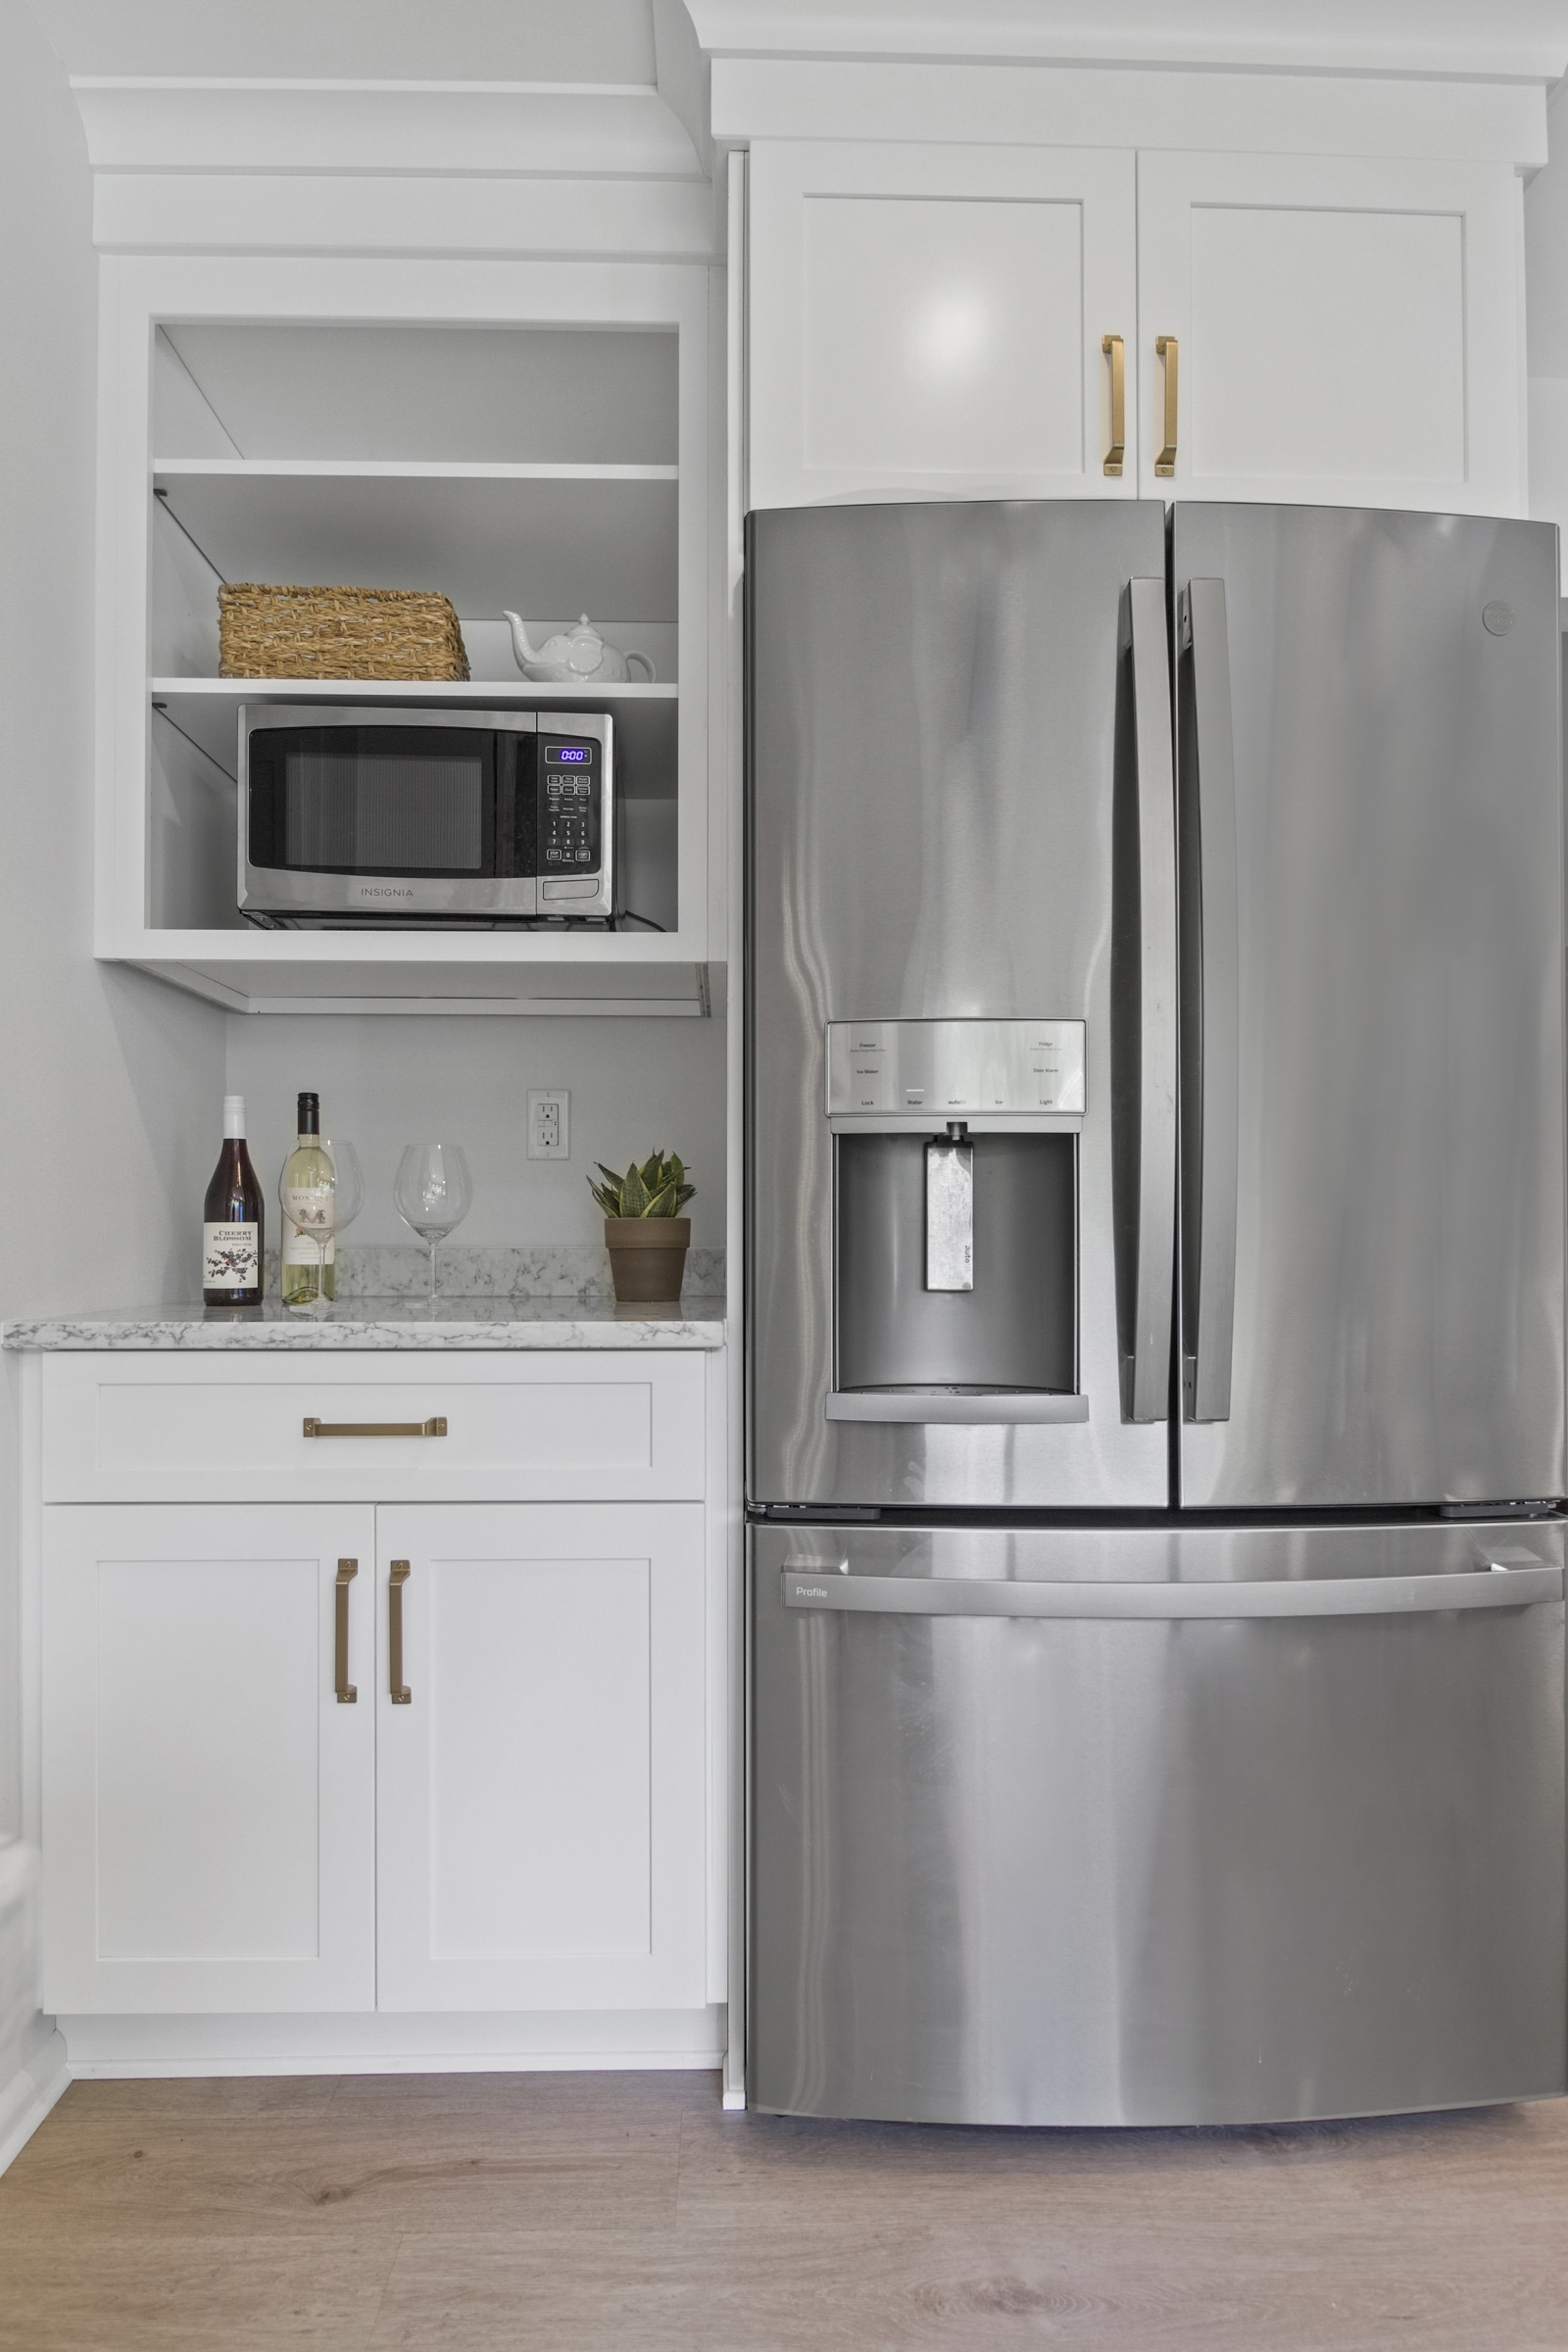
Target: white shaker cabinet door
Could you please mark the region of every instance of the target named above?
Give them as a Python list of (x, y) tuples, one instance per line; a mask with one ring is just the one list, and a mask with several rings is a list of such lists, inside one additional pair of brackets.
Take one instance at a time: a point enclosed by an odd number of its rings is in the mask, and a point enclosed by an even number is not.
[[(1130, 151), (764, 141), (752, 146), (749, 175), (749, 507), (765, 508), (863, 497), (1136, 496), (1135, 160)], [(1113, 372), (1124, 358), (1124, 468), (1110, 475)]]
[[(1523, 513), (1523, 364), (1517, 193), (1511, 170), (1499, 164), (1148, 152), (1138, 157), (1139, 370), (1142, 391), (1139, 475), (1143, 496), (1396, 507), (1441, 512)], [(1158, 340), (1175, 345), (1175, 415), (1167, 418), (1167, 369)], [(1173, 470), (1155, 471), (1168, 443), (1174, 443)]]
[[(45, 1510), (43, 1572), (43, 2006), (56, 2013), (326, 2011), (374, 2006), (373, 1512), (367, 1506), (234, 1506), (83, 1505)], [(339, 1578), (343, 1579), (346, 1648), (338, 1658)], [(355, 1699), (338, 1699), (339, 1665)]]
[(704, 1512), (699, 1504), (474, 1505), (383, 1507), (377, 1514), (378, 2006), (403, 2011), (702, 2007), (705, 2000), (705, 1829)]

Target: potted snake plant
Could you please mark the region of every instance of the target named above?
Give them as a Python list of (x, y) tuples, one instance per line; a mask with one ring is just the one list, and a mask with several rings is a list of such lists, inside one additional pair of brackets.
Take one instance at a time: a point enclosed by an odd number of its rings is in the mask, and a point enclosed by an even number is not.
[(586, 1179), (603, 1214), (615, 1298), (623, 1304), (678, 1300), (690, 1240), (690, 1219), (679, 1212), (696, 1192), (678, 1155), (656, 1151), (641, 1166), (634, 1162), (622, 1175), (598, 1162), (601, 1183)]

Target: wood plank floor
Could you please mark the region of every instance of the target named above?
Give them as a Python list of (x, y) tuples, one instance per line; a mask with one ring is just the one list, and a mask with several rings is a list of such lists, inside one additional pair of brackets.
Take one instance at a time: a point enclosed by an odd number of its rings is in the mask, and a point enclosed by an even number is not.
[(271, 2352), (274, 2346), (371, 2352), (870, 2352), (1043, 2346), (1066, 2352), (1568, 2352), (1568, 2102), (1362, 2125), (1219, 2132), (1014, 2132), (808, 2124), (721, 2113), (715, 2077), (595, 2074), (76, 2083), (0, 2182), (0, 2344), (13, 2352)]

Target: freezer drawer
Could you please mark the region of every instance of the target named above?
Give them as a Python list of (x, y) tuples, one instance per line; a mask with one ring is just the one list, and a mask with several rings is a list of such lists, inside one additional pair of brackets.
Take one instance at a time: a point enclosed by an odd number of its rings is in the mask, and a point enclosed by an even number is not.
[(749, 2094), (762, 2110), (869, 2118), (1047, 2125), (1250, 2123), (1433, 2108), (1558, 2093), (1567, 2088), (1562, 1527), (1428, 1525), (1371, 1530), (934, 1531), (755, 1527), (750, 1538), (753, 1648)]

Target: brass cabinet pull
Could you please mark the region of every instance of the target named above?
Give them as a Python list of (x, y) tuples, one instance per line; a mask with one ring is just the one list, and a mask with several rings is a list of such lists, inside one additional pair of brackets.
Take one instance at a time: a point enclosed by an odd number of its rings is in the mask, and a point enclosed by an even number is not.
[(1156, 336), (1155, 349), (1164, 366), (1164, 445), (1155, 460), (1154, 470), (1157, 477), (1173, 477), (1177, 458), (1179, 344), (1175, 336)]
[(435, 1416), (420, 1422), (395, 1423), (328, 1423), (313, 1417), (305, 1417), (302, 1434), (308, 1439), (353, 1438), (445, 1438), (449, 1432), (446, 1416)]
[(390, 1570), (389, 1609), (389, 1666), (391, 1702), (395, 1704), (411, 1704), (412, 1692), (403, 1679), (403, 1589), (412, 1572), (408, 1560), (393, 1560)]
[(1110, 360), (1110, 444), (1103, 461), (1103, 473), (1107, 476), (1122, 476), (1125, 452), (1125, 376), (1124, 340), (1120, 335), (1106, 334), (1102, 336), (1102, 353)]
[(334, 1684), (338, 1704), (357, 1703), (357, 1688), (348, 1681), (349, 1649), (349, 1588), (358, 1572), (358, 1561), (351, 1558), (340, 1558), (337, 1565), (334, 1599), (335, 1603)]

